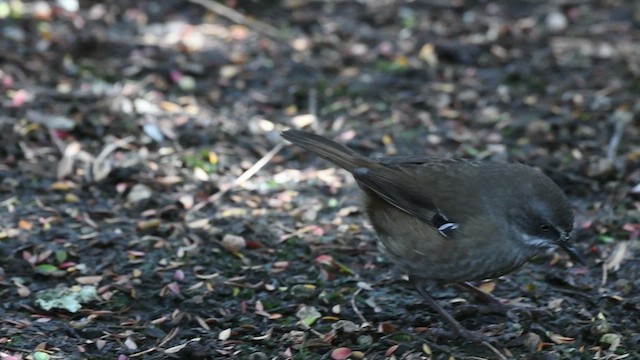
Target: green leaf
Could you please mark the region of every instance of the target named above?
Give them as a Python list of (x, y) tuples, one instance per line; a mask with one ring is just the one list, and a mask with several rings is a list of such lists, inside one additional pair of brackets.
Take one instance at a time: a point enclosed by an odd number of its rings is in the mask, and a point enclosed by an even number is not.
[(355, 272), (347, 266), (337, 261), (334, 261), (335, 266), (337, 266), (341, 272), (343, 272), (351, 275), (355, 275)]
[(42, 273), (44, 274), (48, 274), (56, 272), (59, 269), (55, 266), (50, 264), (42, 264), (37, 266), (37, 270)]
[(50, 359), (50, 355), (44, 352), (36, 351), (33, 355), (34, 360), (48, 360)]
[(66, 261), (68, 257), (68, 253), (64, 250), (59, 250), (55, 252), (55, 256), (58, 263), (62, 263)]
[(610, 244), (614, 242), (616, 240), (612, 237), (607, 235), (602, 235), (597, 239), (601, 242), (606, 244)]

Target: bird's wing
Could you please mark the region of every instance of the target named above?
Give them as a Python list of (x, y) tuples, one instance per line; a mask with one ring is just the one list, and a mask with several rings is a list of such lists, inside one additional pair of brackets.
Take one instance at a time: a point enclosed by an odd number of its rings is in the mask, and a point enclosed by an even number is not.
[(475, 164), (464, 160), (437, 160), (425, 157), (412, 156), (410, 157), (378, 159), (378, 163), (384, 166), (372, 168), (356, 168), (352, 172), (356, 180), (363, 186), (370, 190), (388, 203), (428, 224), (432, 225), (446, 237), (448, 232), (457, 228), (457, 223), (467, 218), (477, 216), (480, 211), (477, 205), (483, 202), (476, 200), (477, 196), (466, 187), (459, 185), (460, 178), (475, 174)]
[(401, 156), (383, 157), (375, 158), (374, 160), (379, 163), (385, 165), (393, 166), (404, 165), (410, 165), (431, 164), (439, 162), (448, 161), (458, 161), (456, 160), (446, 160), (436, 159), (431, 157), (416, 155), (410, 156)]
[(357, 168), (352, 171), (353, 175), (360, 184), (373, 192), (385, 201), (401, 210), (406, 212), (416, 217), (426, 223), (431, 224), (432, 218), (438, 211), (437, 205), (434, 202), (428, 191), (421, 190), (418, 183), (412, 180), (411, 174), (407, 173), (405, 169), (398, 167), (391, 167), (383, 166), (378, 168)]

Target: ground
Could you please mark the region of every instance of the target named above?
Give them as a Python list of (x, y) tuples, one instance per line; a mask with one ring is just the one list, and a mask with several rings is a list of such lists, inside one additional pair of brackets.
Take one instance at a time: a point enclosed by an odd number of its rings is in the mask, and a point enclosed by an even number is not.
[[(632, 1), (323, 1), (319, 0), (243, 1), (32, 1), (0, 1), (0, 298), (0, 359), (348, 359), (640, 359), (640, 263), (635, 255), (640, 249), (640, 7)], [(435, 287), (431, 293), (468, 328), (501, 339), (477, 345), (441, 335), (448, 327), (376, 248), (374, 233), (361, 209), (357, 187), (349, 174), (282, 141), (278, 132), (291, 127), (322, 133), (368, 155), (422, 155), (520, 162), (540, 168), (565, 190), (576, 210), (576, 244), (587, 265), (574, 264), (558, 250), (545, 253), (514, 273), (479, 285), (504, 301), (546, 310), (484, 315), (473, 308), (479, 301), (451, 287)], [(87, 297), (65, 303), (82, 293)]]

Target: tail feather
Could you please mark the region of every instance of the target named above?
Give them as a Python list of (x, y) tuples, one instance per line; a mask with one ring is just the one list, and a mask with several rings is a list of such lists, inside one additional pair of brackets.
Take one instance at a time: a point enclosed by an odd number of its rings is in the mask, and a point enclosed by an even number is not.
[(361, 167), (367, 167), (372, 165), (372, 161), (368, 159), (345, 146), (322, 136), (311, 133), (298, 130), (287, 130), (281, 134), (283, 138), (299, 146), (320, 156), (338, 166), (351, 172), (355, 169)]

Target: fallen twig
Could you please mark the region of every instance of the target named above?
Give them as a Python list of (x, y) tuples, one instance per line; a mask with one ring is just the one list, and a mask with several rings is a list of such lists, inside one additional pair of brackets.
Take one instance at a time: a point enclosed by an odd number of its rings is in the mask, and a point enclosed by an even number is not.
[(358, 288), (354, 293), (351, 299), (351, 304), (353, 309), (356, 314), (360, 319), (362, 321), (362, 325), (367, 324), (368, 324), (368, 322), (358, 308), (355, 300), (357, 296), (362, 290), (362, 288)]
[(239, 12), (220, 3), (210, 0), (188, 0), (194, 3), (198, 4), (219, 15), (239, 24), (246, 26), (271, 37), (284, 42), (288, 44), (289, 39), (281, 33), (278, 29), (258, 20), (249, 18)]
[(498, 356), (500, 360), (507, 360), (509, 359), (496, 348), (488, 342), (487, 341), (483, 341), (482, 344), (487, 347)]
[(614, 163), (618, 148), (622, 139), (626, 125), (631, 121), (633, 117), (632, 113), (620, 110), (617, 110), (613, 115), (615, 123), (614, 132), (609, 142), (607, 149), (606, 158), (610, 163)]
[(272, 159), (282, 148), (284, 144), (279, 143), (253, 165), (231, 183), (220, 187), (220, 191), (210, 196), (205, 200), (193, 206), (188, 212), (189, 213), (195, 212), (216, 201), (232, 189), (240, 185), (249, 179), (254, 175)]

